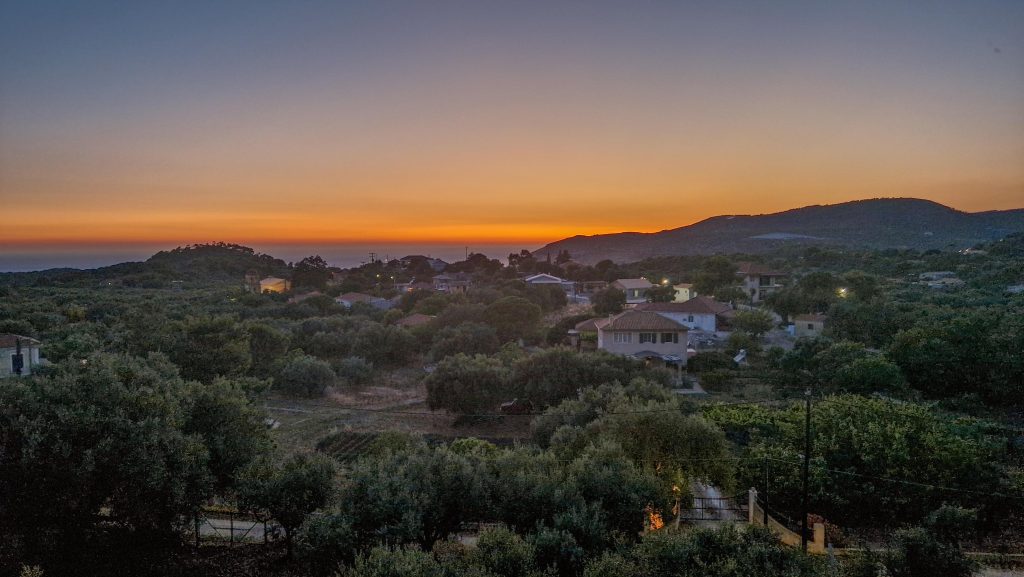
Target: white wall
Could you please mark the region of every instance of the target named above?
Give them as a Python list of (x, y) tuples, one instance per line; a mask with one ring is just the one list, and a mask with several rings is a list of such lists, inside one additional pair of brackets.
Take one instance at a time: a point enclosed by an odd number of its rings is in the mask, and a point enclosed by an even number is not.
[(641, 331), (619, 331), (625, 334), (632, 334), (632, 342), (624, 343), (616, 343), (614, 337), (614, 332), (601, 330), (599, 334), (598, 347), (615, 354), (628, 355), (644, 351), (651, 351), (666, 355), (675, 355), (685, 359), (687, 346), (687, 332), (678, 332), (678, 343), (661, 343), (661, 332), (676, 332), (674, 331), (659, 331), (655, 332), (658, 342), (652, 343), (640, 343), (639, 335)]
[[(22, 345), (22, 351), (24, 362), (22, 376), (30, 376), (33, 367), (40, 365), (39, 348), (34, 346)], [(16, 352), (15, 347), (9, 348), (0, 348), (0, 378), (14, 376), (12, 369), (12, 359)]]
[(686, 326), (691, 329), (701, 330), (714, 333), (717, 329), (716, 320), (716, 316), (712, 314), (694, 314), (660, 311), (651, 311), (664, 317), (668, 318)]

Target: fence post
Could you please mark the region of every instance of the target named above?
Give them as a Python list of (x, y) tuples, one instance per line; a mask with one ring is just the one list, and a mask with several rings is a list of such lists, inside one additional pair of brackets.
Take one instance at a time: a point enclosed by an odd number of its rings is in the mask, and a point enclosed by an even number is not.
[(268, 538), (267, 529), (267, 522), (265, 519), (263, 522), (263, 533), (265, 546), (269, 542)]
[(200, 547), (200, 523), (198, 511), (194, 516), (195, 538), (195, 546), (198, 554)]
[(750, 488), (748, 491), (748, 523), (752, 525), (754, 524), (755, 514), (754, 510), (757, 500), (757, 490), (754, 488)]
[(229, 544), (233, 546), (234, 540), (234, 513), (229, 511)]

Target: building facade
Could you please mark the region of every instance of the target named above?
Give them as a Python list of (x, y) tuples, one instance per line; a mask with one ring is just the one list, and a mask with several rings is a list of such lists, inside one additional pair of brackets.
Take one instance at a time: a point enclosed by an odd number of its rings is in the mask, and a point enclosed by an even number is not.
[(627, 305), (635, 305), (641, 303), (647, 302), (647, 291), (655, 285), (643, 277), (636, 279), (619, 279), (611, 283), (611, 287), (621, 290), (625, 293)]
[(635, 310), (649, 311), (655, 313), (679, 323), (691, 330), (699, 330), (711, 333), (717, 332), (720, 328), (720, 316), (732, 309), (731, 305), (713, 300), (709, 297), (696, 297), (684, 302), (656, 303), (644, 303), (636, 305)]
[(19, 361), (17, 356), (20, 349), (20, 376), (30, 376), (35, 368), (41, 364), (40, 349), (40, 341), (32, 338), (13, 334), (0, 334), (0, 378), (18, 376)]
[(668, 362), (685, 363), (687, 356), (687, 327), (673, 320), (649, 311), (628, 310), (610, 318), (597, 320), (597, 348), (616, 354), (641, 358), (659, 357)]
[(738, 265), (737, 275), (741, 280), (740, 288), (747, 294), (753, 303), (761, 302), (770, 294), (784, 286), (784, 282), (788, 275), (782, 272), (775, 271), (761, 264), (741, 261)]

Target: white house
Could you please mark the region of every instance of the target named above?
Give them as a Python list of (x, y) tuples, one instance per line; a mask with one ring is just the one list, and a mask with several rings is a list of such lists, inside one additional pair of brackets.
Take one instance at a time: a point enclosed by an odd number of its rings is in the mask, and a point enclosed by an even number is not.
[(704, 296), (693, 298), (685, 302), (649, 303), (641, 303), (636, 305), (635, 310), (647, 311), (652, 312), (679, 323), (691, 329), (714, 333), (719, 329), (720, 316), (732, 309), (731, 305), (716, 301), (709, 297)]
[(749, 262), (739, 262), (736, 275), (741, 278), (741, 287), (754, 303), (762, 301), (768, 295), (784, 286), (782, 281), (789, 275), (785, 273), (775, 271), (761, 264)]
[(647, 302), (647, 291), (656, 285), (644, 278), (638, 278), (636, 279), (619, 279), (611, 283), (611, 286), (624, 292), (626, 297), (626, 305), (632, 305)]
[(827, 319), (826, 315), (820, 314), (801, 314), (794, 317), (794, 332), (796, 337), (806, 337), (813, 338), (821, 336), (824, 329), (825, 322)]
[(16, 355), (18, 354), (20, 343), (21, 365), (21, 376), (28, 376), (32, 374), (32, 370), (41, 364), (40, 355), (40, 341), (32, 338), (13, 334), (0, 334), (0, 378), (8, 377), (17, 375)]
[(675, 364), (685, 364), (687, 357), (687, 327), (673, 320), (652, 312), (630, 309), (610, 318), (595, 321), (598, 333), (598, 348), (617, 354), (647, 359), (656, 358)]
[(351, 308), (356, 303), (365, 303), (382, 310), (386, 310), (391, 309), (394, 303), (390, 300), (361, 293), (349, 292), (338, 297), (334, 300), (339, 304), (347, 308)]
[(563, 290), (570, 297), (576, 295), (576, 283), (572, 281), (563, 279), (546, 273), (539, 273), (522, 279), (528, 284), (535, 285), (546, 285), (557, 286)]
[(446, 273), (433, 277), (433, 286), (435, 290), (451, 294), (461, 293), (463, 294), (467, 292), (471, 283), (469, 275), (465, 273), (456, 273), (450, 274)]
[(697, 296), (697, 293), (692, 284), (688, 283), (679, 283), (674, 285), (675, 293), (673, 302), (685, 302)]

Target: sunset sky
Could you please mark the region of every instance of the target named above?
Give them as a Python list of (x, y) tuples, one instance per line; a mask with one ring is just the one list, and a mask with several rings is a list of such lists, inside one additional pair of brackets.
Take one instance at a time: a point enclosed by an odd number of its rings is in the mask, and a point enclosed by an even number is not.
[(0, 194), (3, 204), (0, 247), (143, 242), (284, 242), (523, 243), (534, 246), (573, 234), (670, 229), (718, 214), (760, 213), (883, 195), (927, 198), (968, 211), (1024, 207), (1024, 1), (833, 2), (546, 1), (178, 2), (0, 1)]

